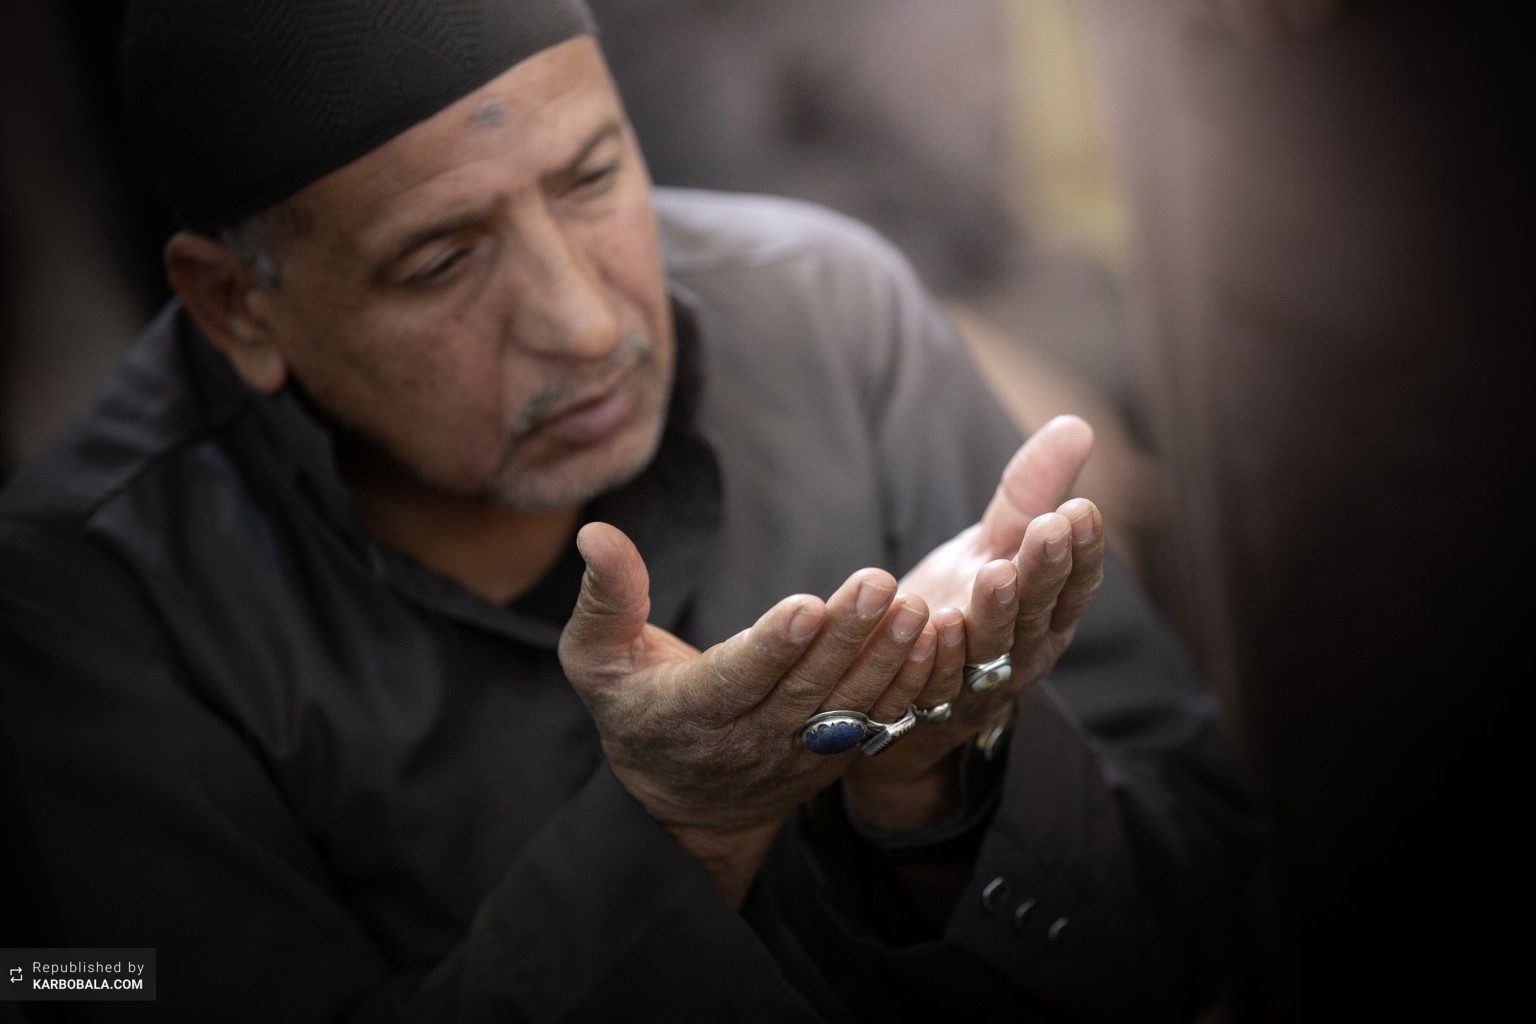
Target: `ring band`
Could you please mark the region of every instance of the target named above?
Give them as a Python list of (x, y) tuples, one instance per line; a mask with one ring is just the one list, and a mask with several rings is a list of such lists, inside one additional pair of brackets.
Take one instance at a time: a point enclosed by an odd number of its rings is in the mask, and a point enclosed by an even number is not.
[(917, 708), (912, 709), (918, 719), (924, 722), (936, 724), (942, 723), (952, 718), (953, 710), (951, 702), (946, 701), (927, 709)]
[(878, 730), (862, 744), (863, 754), (873, 757), (887, 749), (890, 745), (913, 729), (919, 720), (915, 708), (910, 707), (902, 717), (891, 723), (869, 723)]
[(966, 670), (965, 682), (973, 692), (983, 692), (993, 689), (1008, 681), (1011, 676), (1011, 654), (1005, 653), (998, 657), (980, 664), (965, 666)]

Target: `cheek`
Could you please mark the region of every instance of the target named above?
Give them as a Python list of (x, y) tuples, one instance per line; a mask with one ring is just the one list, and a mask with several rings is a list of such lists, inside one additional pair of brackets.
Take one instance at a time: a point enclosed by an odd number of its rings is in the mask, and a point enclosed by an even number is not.
[(409, 395), (438, 394), (446, 401), (474, 402), (474, 396), (495, 387), (501, 351), (502, 324), (486, 292), (467, 299), (460, 297), (438, 303), (382, 303), (350, 324), (348, 347), (356, 372), (383, 387)]
[(647, 206), (632, 209), (613, 218), (596, 247), (604, 268), (604, 274), (615, 290), (644, 320), (646, 328), (659, 342), (669, 333), (670, 317), (664, 270), (660, 257), (654, 222)]
[(343, 288), (331, 288), (326, 295), (289, 292), (279, 325), (284, 357), (292, 377), (322, 408), (425, 476), (452, 486), (476, 486), (498, 468), (510, 406), (525, 400), (527, 372), (509, 373), (502, 339), (504, 311), (496, 309), (495, 291), (433, 307), (426, 303), (390, 303), (348, 302)]
[(290, 365), (297, 380), (332, 412), (399, 448), (451, 448), (466, 456), (498, 446), (504, 376), (494, 335), (470, 329), (463, 317), (440, 316), (429, 318), (380, 316), (326, 324), (323, 330), (309, 330), (294, 347)]

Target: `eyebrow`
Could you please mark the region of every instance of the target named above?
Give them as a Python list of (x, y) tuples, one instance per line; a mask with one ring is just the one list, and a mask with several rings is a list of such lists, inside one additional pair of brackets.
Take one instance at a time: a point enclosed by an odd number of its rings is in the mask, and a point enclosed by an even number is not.
[[(377, 266), (375, 278), (382, 281), (393, 267), (418, 248), (440, 238), (447, 237), (481, 222), (503, 199), (494, 203), (457, 213), (448, 219), (435, 222), (415, 230), (406, 235)], [(588, 138), (571, 158), (544, 178), (547, 180), (576, 174), (583, 163), (589, 159), (593, 151), (605, 142), (621, 134), (622, 127), (616, 120), (602, 125)], [(485, 116), (479, 127), (487, 127), (502, 116), (505, 110), (493, 101), (480, 109), (472, 119), (472, 123)]]

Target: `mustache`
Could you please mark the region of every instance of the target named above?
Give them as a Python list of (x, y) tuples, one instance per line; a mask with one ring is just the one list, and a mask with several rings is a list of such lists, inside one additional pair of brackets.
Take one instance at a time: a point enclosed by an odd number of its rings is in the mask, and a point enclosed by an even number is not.
[(635, 330), (623, 336), (614, 350), (602, 363), (588, 371), (551, 382), (545, 386), (530, 399), (508, 430), (509, 438), (514, 441), (532, 432), (540, 422), (586, 396), (595, 396), (604, 392), (623, 375), (651, 359), (654, 346), (649, 334)]

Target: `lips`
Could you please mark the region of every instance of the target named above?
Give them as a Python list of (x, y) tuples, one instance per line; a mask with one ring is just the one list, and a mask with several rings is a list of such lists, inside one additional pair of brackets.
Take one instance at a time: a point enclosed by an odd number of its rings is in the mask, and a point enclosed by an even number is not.
[(614, 433), (629, 420), (634, 409), (635, 399), (628, 377), (624, 377), (607, 390), (573, 403), (542, 421), (539, 430), (546, 436), (571, 445), (585, 445), (600, 441)]

